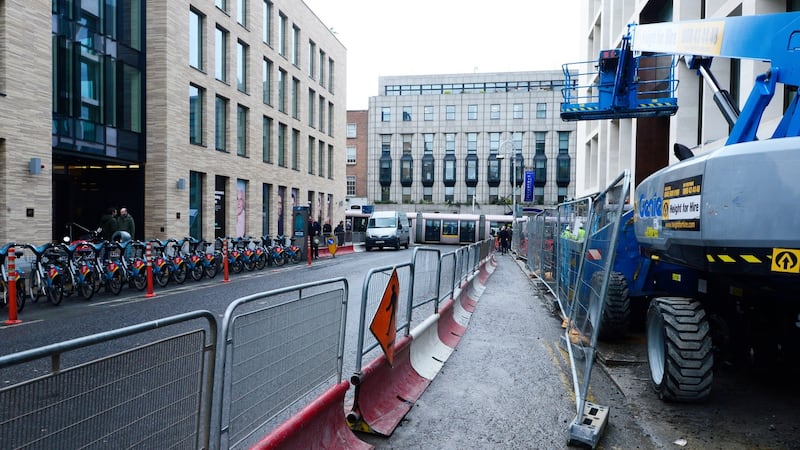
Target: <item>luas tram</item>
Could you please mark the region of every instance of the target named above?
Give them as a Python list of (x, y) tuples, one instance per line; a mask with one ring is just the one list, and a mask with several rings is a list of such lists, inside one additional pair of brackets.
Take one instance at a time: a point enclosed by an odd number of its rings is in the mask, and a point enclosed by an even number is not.
[(470, 244), (494, 236), (501, 226), (511, 224), (513, 217), (504, 215), (451, 214), (443, 213), (408, 213), (414, 235), (414, 242), (418, 243), (439, 244)]

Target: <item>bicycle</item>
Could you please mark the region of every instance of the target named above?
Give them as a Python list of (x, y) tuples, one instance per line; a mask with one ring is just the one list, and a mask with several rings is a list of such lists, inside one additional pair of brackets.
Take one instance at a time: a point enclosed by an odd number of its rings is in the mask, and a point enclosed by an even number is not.
[(54, 305), (58, 305), (62, 301), (64, 294), (64, 288), (61, 268), (56, 263), (59, 256), (57, 251), (53, 243), (48, 243), (38, 246), (26, 242), (23, 247), (31, 250), (35, 256), (34, 262), (32, 263), (31, 272), (27, 293), (33, 302), (37, 302), (41, 296), (45, 296)]
[(161, 287), (166, 287), (168, 284), (171, 277), (171, 267), (164, 255), (165, 245), (159, 240), (152, 240), (148, 242), (151, 244), (152, 258), (152, 264), (151, 264), (153, 280)]
[(84, 242), (78, 242), (71, 245), (64, 243), (59, 244), (58, 248), (63, 252), (58, 261), (64, 274), (63, 291), (63, 296), (70, 296), (73, 292), (77, 292), (82, 297), (89, 300), (93, 297), (96, 275), (91, 263), (92, 248)]
[[(18, 252), (14, 243), (9, 243), (0, 248), (0, 270), (2, 273), (2, 278), (0, 278), (0, 291), (2, 291), (2, 300), (4, 308), (8, 306), (9, 298), (8, 294), (9, 290), (9, 275), (6, 265), (6, 261), (9, 251), (14, 251), (15, 257), (20, 258), (22, 253)], [(21, 312), (25, 305), (26, 296), (25, 293), (25, 280), (21, 271), (17, 270), (15, 282), (17, 312)]]

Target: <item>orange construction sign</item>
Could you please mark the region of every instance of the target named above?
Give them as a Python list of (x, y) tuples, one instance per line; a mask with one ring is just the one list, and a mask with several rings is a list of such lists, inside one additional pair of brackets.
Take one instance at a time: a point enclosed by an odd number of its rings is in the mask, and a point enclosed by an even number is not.
[(377, 310), (370, 326), (370, 330), (380, 345), (390, 365), (393, 366), (393, 357), (394, 345), (396, 337), (396, 315), (400, 288), (396, 268), (393, 270)]

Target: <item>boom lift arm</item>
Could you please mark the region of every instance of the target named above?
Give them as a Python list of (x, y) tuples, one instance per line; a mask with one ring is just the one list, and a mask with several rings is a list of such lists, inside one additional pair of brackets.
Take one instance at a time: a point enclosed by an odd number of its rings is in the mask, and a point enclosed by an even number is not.
[[(627, 97), (627, 102), (621, 101), (619, 93), (639, 91), (646, 77), (644, 59), (653, 56), (645, 53), (654, 52), (683, 56), (689, 66), (705, 79), (714, 92), (715, 101), (733, 128), (726, 144), (753, 141), (764, 111), (774, 95), (778, 83), (793, 87), (800, 85), (800, 12), (795, 12), (630, 26), (620, 49), (600, 51), (597, 77), (575, 70), (571, 63), (564, 66), (567, 85), (563, 90), (565, 102), (562, 106), (562, 120), (583, 120), (661, 116), (675, 113), (678, 104), (673, 91), (678, 86), (672, 70), (666, 72), (667, 77), (655, 79), (669, 88), (656, 92), (669, 94), (647, 104), (639, 97)], [(771, 67), (758, 77), (741, 113), (732, 102), (729, 94), (720, 88), (710, 71), (710, 65), (713, 57), (769, 61)], [(797, 96), (794, 96), (772, 138), (800, 135), (800, 114)], [(608, 62), (613, 51), (621, 60), (612, 73)], [(631, 76), (618, 68), (632, 68), (636, 72)], [(607, 98), (602, 93), (610, 88), (616, 95)], [(591, 84), (580, 86), (580, 80), (588, 80)], [(667, 109), (663, 104), (675, 105)], [(577, 95), (587, 91), (589, 95)]]

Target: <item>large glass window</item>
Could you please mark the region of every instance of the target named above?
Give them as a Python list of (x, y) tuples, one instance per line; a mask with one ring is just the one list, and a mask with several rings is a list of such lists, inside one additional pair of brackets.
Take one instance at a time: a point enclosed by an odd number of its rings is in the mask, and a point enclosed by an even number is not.
[(521, 103), (514, 103), (512, 109), (513, 107), (512, 117), (515, 119), (520, 119), (524, 118), (523, 111), (523, 104)]
[(291, 114), (293, 118), (298, 119), (299, 115), (299, 96), (300, 84), (299, 80), (293, 77), (292, 79), (291, 102)]
[(502, 105), (498, 104), (491, 104), (490, 107), (490, 119), (500, 119), (501, 117), (500, 110), (501, 112), (500, 106)]
[(382, 107), (381, 110), (381, 122), (390, 122), (391, 120), (391, 108), (389, 107)]
[(189, 178), (189, 235), (199, 240), (203, 235), (203, 180), (204, 174), (197, 172), (191, 171)]
[(221, 81), (227, 82), (227, 48), (228, 32), (225, 30), (217, 27), (215, 31), (215, 78)]
[(477, 120), (478, 118), (478, 105), (474, 104), (470, 104), (469, 106), (468, 104), (468, 120)]
[(309, 40), (308, 47), (308, 62), (309, 60), (308, 69), (308, 74), (311, 79), (314, 79), (316, 67), (315, 63), (317, 54), (316, 46), (316, 42)]
[(189, 135), (191, 144), (199, 145), (203, 145), (203, 137), (204, 131), (203, 126), (204, 116), (203, 112), (204, 108), (205, 90), (195, 85), (189, 85)]
[(215, 148), (219, 151), (227, 151), (227, 128), (228, 106), (228, 99), (218, 96), (217, 95), (215, 105)]
[(351, 138), (356, 138), (357, 136), (357, 124), (353, 123), (348, 123), (347, 126), (346, 134), (346, 138), (350, 139)]
[(247, 148), (248, 138), (248, 119), (249, 109), (241, 105), (237, 105), (237, 155), (242, 156), (247, 156), (248, 154)]
[(347, 146), (346, 151), (346, 160), (347, 164), (351, 165), (356, 164), (357, 160), (356, 159), (357, 152), (356, 151), (356, 147), (354, 146)]
[(286, 107), (287, 73), (283, 69), (279, 69), (278, 72), (278, 110), (282, 112), (286, 112)]
[(427, 121), (433, 121), (434, 119), (434, 112), (433, 106), (424, 106), (423, 111), (424, 120)]
[(227, 4), (227, 0), (215, 0), (215, 6), (223, 11), (227, 12), (228, 8)]
[(262, 39), (265, 44), (272, 45), (272, 40), (271, 36), (272, 34), (272, 15), (273, 5), (271, 1), (265, 0), (263, 4), (262, 15)]
[(237, 89), (241, 92), (248, 92), (248, 84), (247, 80), (248, 76), (248, 59), (249, 47), (241, 41), (237, 41)]
[(270, 215), (269, 213), (271, 209), (270, 205), (272, 205), (270, 201), (272, 192), (272, 184), (262, 183), (262, 228), (261, 233), (263, 237), (269, 234)]
[(308, 125), (313, 128), (315, 125), (316, 96), (316, 92), (312, 89), (308, 90), (307, 102), (308, 118), (307, 116)]
[(346, 193), (347, 197), (352, 197), (356, 196), (356, 176), (347, 176), (346, 185)]
[(278, 53), (282, 56), (286, 57), (287, 43), (287, 34), (288, 18), (280, 12), (279, 16), (279, 20)]
[(291, 168), (294, 170), (299, 170), (299, 147), (300, 133), (297, 129), (292, 129), (291, 152)]
[(203, 42), (204, 38), (203, 33), (204, 16), (193, 9), (190, 9), (189, 20), (189, 61), (191, 66), (200, 70), (204, 70), (204, 53)]
[(273, 163), (272, 154), (272, 144), (271, 146), (272, 128), (273, 124), (271, 118), (264, 116), (262, 118), (262, 158), (263, 162), (269, 163)]
[(547, 107), (546, 103), (537, 103), (536, 106), (536, 118), (539, 119), (543, 119), (547, 117), (546, 111), (546, 107)]
[(446, 105), (445, 110), (445, 120), (449, 121), (453, 121), (456, 120), (456, 109), (455, 105)]
[(324, 156), (325, 144), (323, 141), (319, 141), (318, 146), (318, 155), (317, 159), (318, 163), (318, 169), (317, 173), (319, 177), (324, 177), (324, 160), (325, 162)]
[(316, 149), (316, 140), (312, 137), (308, 137), (307, 156), (307, 169), (309, 174), (314, 174), (314, 157)]
[(402, 120), (405, 121), (411, 121), (412, 119), (412, 107), (410, 106), (403, 106), (402, 115)]
[(279, 124), (278, 129), (278, 140), (277, 144), (278, 148), (278, 165), (285, 168), (287, 164), (286, 159), (286, 144), (287, 126), (284, 124)]
[(291, 61), (293, 65), (298, 66), (300, 65), (300, 29), (296, 26), (292, 26), (292, 46)]
[(247, 27), (248, 23), (247, 19), (248, 13), (248, 0), (237, 0), (237, 22), (243, 26)]
[(272, 61), (268, 59), (264, 58), (262, 62), (262, 99), (263, 103), (268, 105), (272, 103), (271, 92), (271, 85), (273, 65)]

